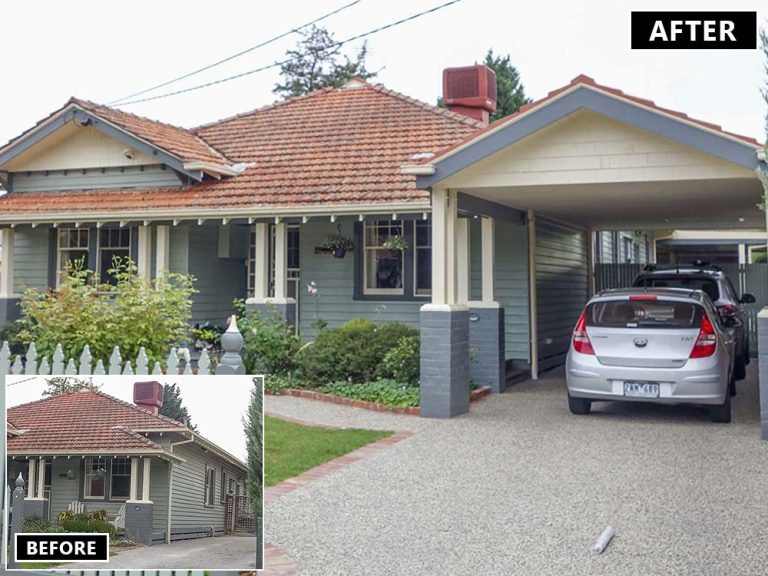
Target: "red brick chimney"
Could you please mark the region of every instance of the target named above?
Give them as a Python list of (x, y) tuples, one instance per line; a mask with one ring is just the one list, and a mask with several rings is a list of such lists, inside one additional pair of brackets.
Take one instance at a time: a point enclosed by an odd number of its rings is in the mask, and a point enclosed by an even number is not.
[(443, 71), (443, 100), (448, 109), (480, 121), (486, 124), (489, 122), (489, 113), (496, 111), (497, 93), (496, 73), (485, 65), (474, 65), (464, 67), (448, 68)]
[(133, 401), (139, 407), (153, 414), (158, 414), (159, 410), (163, 404), (163, 399), (164, 389), (163, 385), (156, 381), (147, 381), (145, 382), (135, 382), (133, 393)]

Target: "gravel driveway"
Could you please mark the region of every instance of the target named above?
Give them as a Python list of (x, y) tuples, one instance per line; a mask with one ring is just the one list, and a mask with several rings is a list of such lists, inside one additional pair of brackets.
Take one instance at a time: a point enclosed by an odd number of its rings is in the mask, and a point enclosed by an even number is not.
[[(568, 413), (561, 371), (544, 375), (540, 381), (519, 383), (505, 394), (474, 403), (469, 414), (451, 420), (437, 421), (378, 413), (289, 397), (267, 397), (267, 411), (326, 424), (415, 431), (415, 436), (286, 495), (267, 506), (265, 520), (266, 540), (291, 555), (303, 574), (520, 574), (524, 575), (561, 574), (619, 575), (652, 574), (764, 574), (768, 565), (768, 443), (760, 441), (756, 369), (754, 362), (734, 404), (734, 422), (729, 425), (711, 424), (703, 408), (610, 403), (596, 404), (596, 412), (584, 418)], [(607, 523), (616, 527), (617, 535), (604, 554), (595, 556), (590, 548)]]

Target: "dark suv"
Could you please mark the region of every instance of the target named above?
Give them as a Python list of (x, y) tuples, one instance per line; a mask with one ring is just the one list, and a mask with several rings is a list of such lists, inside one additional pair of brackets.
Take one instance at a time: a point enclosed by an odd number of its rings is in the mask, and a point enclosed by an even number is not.
[(700, 290), (707, 294), (715, 305), (722, 324), (735, 337), (736, 351), (734, 373), (736, 380), (743, 380), (746, 375), (746, 365), (750, 362), (748, 336), (743, 305), (756, 302), (752, 294), (743, 294), (740, 299), (730, 280), (718, 267), (697, 262), (693, 265), (676, 267), (661, 267), (649, 264), (634, 280), (633, 287), (664, 287)]

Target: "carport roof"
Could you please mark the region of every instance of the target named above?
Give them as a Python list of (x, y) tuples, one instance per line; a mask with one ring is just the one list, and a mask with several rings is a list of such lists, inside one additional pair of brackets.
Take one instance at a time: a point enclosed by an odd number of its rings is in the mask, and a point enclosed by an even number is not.
[(416, 174), (418, 187), (427, 188), (506, 146), (519, 140), (579, 109), (587, 109), (672, 139), (748, 168), (755, 168), (759, 165), (758, 155), (763, 145), (754, 138), (727, 131), (718, 125), (690, 117), (682, 112), (659, 106), (651, 100), (628, 94), (619, 89), (600, 84), (590, 77), (581, 73), (566, 85), (549, 92), (545, 97), (521, 107), (517, 113), (500, 119), (486, 127), (439, 151), (434, 157), (403, 166), (404, 173)]

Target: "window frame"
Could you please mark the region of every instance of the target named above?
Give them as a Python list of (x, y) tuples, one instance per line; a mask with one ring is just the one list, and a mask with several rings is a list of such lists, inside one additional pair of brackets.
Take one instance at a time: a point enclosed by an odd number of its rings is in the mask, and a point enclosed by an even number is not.
[[(412, 248), (413, 252), (413, 276), (412, 295), (418, 298), (431, 298), (432, 291), (431, 284), (432, 260), (430, 255), (430, 265), (429, 269), (430, 279), (430, 287), (428, 291), (423, 291), (419, 292), (418, 285), (418, 258), (419, 250), (428, 250), (431, 255), (432, 249), (432, 228), (431, 221), (422, 219), (413, 220), (413, 232), (412, 236), (413, 240)], [(426, 224), (428, 229), (429, 245), (418, 245), (418, 234), (417, 230), (420, 224)], [(411, 248), (410, 243), (408, 248)]]
[[(107, 489), (108, 485), (108, 477), (111, 477), (110, 472), (107, 466), (107, 459), (104, 457), (86, 457), (84, 461), (83, 488), (83, 499), (88, 500), (108, 500), (108, 493)], [(103, 480), (104, 482), (103, 495), (89, 495), (89, 489), (90, 483), (88, 478), (95, 477), (95, 470), (92, 469), (93, 461), (102, 462), (105, 473)]]
[[(379, 228), (387, 227), (389, 230), (389, 236), (393, 236), (392, 230), (399, 227), (402, 237), (406, 239), (406, 225), (403, 219), (390, 220), (376, 219), (363, 222), (362, 237), (362, 244), (361, 248), (363, 252), (362, 273), (362, 284), (363, 294), (367, 296), (403, 296), (407, 293), (405, 273), (406, 267), (406, 253), (408, 250), (400, 250), (401, 255), (400, 266), (400, 288), (372, 288), (368, 287), (369, 253), (385, 250), (394, 251), (390, 249), (384, 248), (380, 245), (372, 246), (368, 246), (368, 231), (372, 228), (376, 230), (376, 236), (381, 236), (378, 232)], [(409, 249), (412, 247), (409, 241)]]
[[(110, 283), (105, 281), (105, 278), (101, 276), (101, 272), (102, 264), (101, 260), (103, 251), (109, 250), (110, 251), (127, 251), (127, 258), (131, 258), (133, 238), (132, 228), (128, 227), (119, 228), (113, 227), (107, 228), (98, 228), (96, 231), (96, 261), (94, 266), (95, 270), (99, 275), (101, 283)], [(125, 232), (127, 233), (127, 246), (102, 246), (102, 233), (110, 233), (114, 230), (118, 230), (120, 233)]]
[[(108, 471), (109, 483), (108, 482), (109, 490), (109, 500), (117, 500), (126, 501), (130, 499), (131, 475), (132, 466), (130, 457), (113, 457), (110, 461), (110, 466)], [(128, 494), (125, 496), (115, 496), (113, 492), (113, 479), (115, 476), (128, 477)], [(116, 460), (124, 460), (122, 464), (127, 465), (128, 473), (115, 474), (114, 472)]]
[[(86, 269), (89, 267), (91, 250), (91, 232), (90, 228), (64, 227), (66, 228), (57, 228), (55, 236), (56, 248), (55, 287), (59, 287), (62, 279), (62, 273), (66, 271), (62, 267), (62, 254), (65, 252), (85, 252), (85, 260), (84, 265)], [(64, 233), (68, 234), (73, 231), (78, 232), (85, 232), (86, 241), (85, 246), (71, 247), (72, 246), (62, 247), (62, 236)]]
[(204, 507), (211, 508), (215, 506), (215, 489), (216, 481), (215, 468), (209, 464), (205, 464), (204, 493)]

